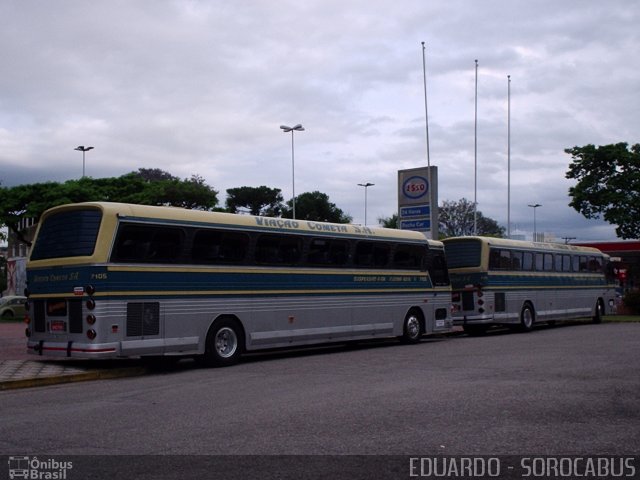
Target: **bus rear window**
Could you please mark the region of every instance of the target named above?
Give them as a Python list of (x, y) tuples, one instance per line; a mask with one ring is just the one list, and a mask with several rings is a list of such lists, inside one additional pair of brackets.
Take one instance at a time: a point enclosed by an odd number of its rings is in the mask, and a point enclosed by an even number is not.
[(482, 245), (480, 241), (474, 240), (469, 240), (467, 241), (445, 242), (446, 261), (449, 268), (456, 268), (479, 267), (481, 263), (481, 255)]
[(97, 237), (103, 213), (97, 209), (65, 211), (46, 217), (41, 226), (31, 254), (31, 260), (40, 260), (67, 257), (91, 256), (94, 252)]

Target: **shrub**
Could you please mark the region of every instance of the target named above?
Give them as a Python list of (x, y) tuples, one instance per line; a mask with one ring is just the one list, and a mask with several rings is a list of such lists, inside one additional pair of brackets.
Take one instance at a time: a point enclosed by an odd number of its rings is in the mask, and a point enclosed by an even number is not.
[(635, 291), (630, 291), (625, 294), (623, 298), (623, 302), (625, 307), (629, 310), (631, 314), (640, 314), (640, 291), (634, 290)]

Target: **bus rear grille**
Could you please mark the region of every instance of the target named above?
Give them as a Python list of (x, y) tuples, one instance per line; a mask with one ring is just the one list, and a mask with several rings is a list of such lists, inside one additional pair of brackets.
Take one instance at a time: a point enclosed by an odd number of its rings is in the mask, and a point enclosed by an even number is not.
[(37, 332), (45, 332), (45, 300), (36, 300), (33, 305), (34, 311), (34, 330)]
[(82, 306), (82, 300), (69, 300), (68, 304), (69, 312), (69, 333), (82, 333), (83, 329)]
[(462, 307), (463, 311), (475, 310), (474, 309), (475, 306), (474, 301), (474, 292), (472, 291), (463, 291), (462, 294)]
[(159, 302), (138, 302), (127, 304), (127, 318), (126, 335), (135, 337), (144, 336), (159, 335)]

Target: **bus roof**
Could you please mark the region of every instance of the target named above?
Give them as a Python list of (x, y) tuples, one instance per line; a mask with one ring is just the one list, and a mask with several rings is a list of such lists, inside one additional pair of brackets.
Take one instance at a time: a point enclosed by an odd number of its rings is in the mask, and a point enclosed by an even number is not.
[(549, 250), (558, 252), (575, 253), (591, 253), (605, 255), (597, 248), (546, 242), (537, 242), (490, 237), (476, 236), (464, 236), (462, 237), (451, 237), (443, 240), (444, 244), (453, 242), (478, 241), (491, 246), (510, 248), (539, 249)]
[(128, 218), (141, 220), (181, 222), (215, 225), (234, 226), (241, 228), (306, 233), (310, 234), (319, 233), (361, 237), (372, 239), (381, 239), (418, 242), (426, 240), (431, 247), (443, 248), (442, 242), (428, 239), (420, 232), (393, 229), (378, 227), (366, 227), (358, 225), (311, 221), (307, 220), (279, 218), (196, 210), (167, 206), (155, 206), (110, 202), (83, 202), (54, 207), (44, 212), (41, 218), (41, 222), (49, 216), (58, 212), (88, 207), (100, 209), (105, 216), (124, 219)]

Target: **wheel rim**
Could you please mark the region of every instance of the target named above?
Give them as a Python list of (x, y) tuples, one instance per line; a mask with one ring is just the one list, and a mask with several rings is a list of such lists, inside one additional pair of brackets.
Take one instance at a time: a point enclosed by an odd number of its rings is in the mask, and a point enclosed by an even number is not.
[(524, 327), (528, 329), (532, 327), (533, 321), (533, 316), (531, 311), (528, 307), (523, 310), (522, 317), (522, 322)]
[(236, 352), (238, 345), (238, 338), (234, 330), (228, 327), (223, 327), (216, 333), (215, 340), (215, 347), (218, 355), (223, 358), (229, 358)]
[(409, 338), (414, 339), (419, 337), (420, 333), (420, 320), (414, 315), (412, 315), (407, 318), (406, 325), (406, 333)]

